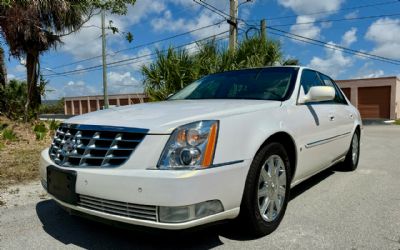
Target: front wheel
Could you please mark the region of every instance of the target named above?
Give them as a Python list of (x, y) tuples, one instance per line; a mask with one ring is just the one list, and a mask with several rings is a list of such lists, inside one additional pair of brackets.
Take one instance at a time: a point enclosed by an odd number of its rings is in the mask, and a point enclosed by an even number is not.
[(280, 223), (284, 215), (290, 195), (290, 165), (289, 158), (285, 149), (280, 143), (270, 143), (262, 148), (256, 155), (251, 165), (247, 178), (241, 206), (241, 212), (240, 217), (244, 223), (248, 226), (255, 236), (264, 236), (274, 231)]
[(357, 168), (359, 160), (360, 150), (360, 134), (358, 130), (356, 130), (352, 138), (351, 144), (348, 152), (345, 159), (344, 164), (345, 169), (349, 171), (353, 171)]

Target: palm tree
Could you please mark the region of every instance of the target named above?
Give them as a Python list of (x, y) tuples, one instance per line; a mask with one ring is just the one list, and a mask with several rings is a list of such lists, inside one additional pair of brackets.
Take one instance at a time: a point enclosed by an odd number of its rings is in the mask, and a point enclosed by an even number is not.
[(208, 74), (238, 69), (267, 66), (278, 64), (298, 64), (297, 59), (292, 59), (282, 62), (282, 53), (280, 43), (276, 41), (266, 39), (258, 36), (254, 36), (240, 42), (236, 51), (232, 53), (225, 47), (220, 47), (215, 41), (215, 39), (197, 44), (199, 48), (198, 52), (193, 54), (188, 54), (187, 51), (177, 51), (171, 48), (165, 53), (158, 51), (156, 60), (148, 66), (142, 66), (142, 72), (144, 79), (145, 91), (151, 100), (163, 100), (173, 93), (179, 90), (193, 81), (203, 76)]
[(136, 0), (115, 0), (111, 1), (93, 0), (11, 0), (0, 2), (0, 33), (8, 44), (11, 55), (18, 58), (22, 56), (26, 56), (27, 79), (27, 93), (28, 97), (25, 106), (25, 114), (28, 115), (28, 110), (37, 112), (41, 99), (37, 84), (40, 72), (39, 55), (51, 48), (55, 48), (61, 41), (61, 37), (72, 33), (80, 29), (84, 23), (90, 19), (96, 8), (103, 8), (117, 14), (125, 14), (127, 10), (126, 4), (134, 4)]
[(168, 95), (181, 89), (193, 81), (198, 77), (198, 69), (196, 63), (186, 50), (177, 50), (170, 48), (164, 53), (161, 51), (157, 50), (157, 57), (156, 61), (148, 66), (142, 66), (142, 73), (146, 76), (144, 82), (145, 86), (145, 90), (151, 100), (155, 101), (167, 99)]
[(4, 91), (6, 86), (7, 80), (7, 73), (5, 65), (4, 56), (4, 51), (2, 47), (0, 45), (0, 112), (4, 111), (5, 105)]

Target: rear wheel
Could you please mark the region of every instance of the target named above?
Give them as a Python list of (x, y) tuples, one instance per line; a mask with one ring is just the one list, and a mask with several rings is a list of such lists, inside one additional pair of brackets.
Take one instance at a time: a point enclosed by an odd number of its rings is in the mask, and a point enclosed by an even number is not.
[(285, 149), (280, 143), (270, 143), (262, 148), (255, 157), (250, 167), (246, 182), (243, 199), (242, 199), (240, 219), (249, 227), (254, 236), (263, 236), (272, 232), (277, 228), (281, 221), (285, 212), (290, 195), (290, 165), (289, 158)]
[(348, 152), (345, 159), (344, 164), (345, 169), (349, 171), (353, 171), (357, 168), (359, 160), (360, 150), (360, 134), (358, 130), (356, 130), (352, 138), (351, 144)]

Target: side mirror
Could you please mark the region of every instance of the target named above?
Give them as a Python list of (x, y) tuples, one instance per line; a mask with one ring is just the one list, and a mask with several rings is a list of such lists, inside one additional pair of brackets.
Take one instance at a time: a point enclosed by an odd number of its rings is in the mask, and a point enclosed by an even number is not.
[(334, 99), (335, 97), (335, 90), (333, 87), (329, 86), (315, 86), (310, 88), (309, 92), (300, 100), (299, 99), (299, 103), (319, 102), (326, 101), (330, 101)]

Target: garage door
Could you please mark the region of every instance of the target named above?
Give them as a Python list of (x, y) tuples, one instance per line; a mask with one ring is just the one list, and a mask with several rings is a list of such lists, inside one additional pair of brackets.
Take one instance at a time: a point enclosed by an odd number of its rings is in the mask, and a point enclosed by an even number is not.
[(390, 119), (390, 100), (391, 86), (385, 86), (383, 87), (364, 87), (358, 89), (358, 108), (363, 119), (368, 118), (385, 118)]

